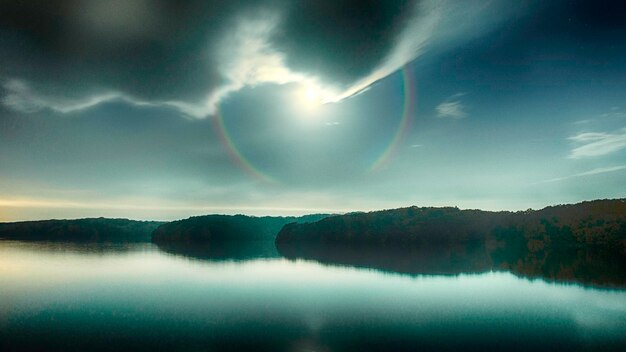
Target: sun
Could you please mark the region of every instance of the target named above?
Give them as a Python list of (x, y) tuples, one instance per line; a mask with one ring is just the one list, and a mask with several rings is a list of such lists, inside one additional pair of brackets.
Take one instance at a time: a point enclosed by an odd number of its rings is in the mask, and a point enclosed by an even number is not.
[(307, 88), (305, 92), (305, 96), (306, 100), (312, 103), (318, 103), (319, 101), (320, 95), (317, 89), (310, 87), (308, 88)]
[(311, 84), (307, 84), (302, 87), (299, 92), (299, 99), (302, 106), (308, 110), (315, 110), (320, 107), (323, 103), (322, 94), (323, 96), (321, 89), (316, 86)]
[(294, 101), (298, 109), (309, 112), (303, 115), (310, 116), (319, 115), (320, 111), (327, 104), (336, 102), (337, 91), (332, 87), (321, 85), (315, 80), (306, 80), (298, 82), (299, 84), (294, 91)]

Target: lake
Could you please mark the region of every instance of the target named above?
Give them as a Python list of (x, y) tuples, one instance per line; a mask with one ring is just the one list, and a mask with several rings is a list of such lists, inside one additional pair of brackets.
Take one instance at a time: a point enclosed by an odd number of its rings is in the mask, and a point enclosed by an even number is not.
[(519, 350), (590, 349), (618, 349), (626, 345), (626, 290), (592, 287), (577, 283), (562, 283), (518, 276), (506, 271), (492, 271), (445, 274), (402, 274), (360, 266), (350, 266), (300, 259), (285, 259), (271, 250), (261, 250), (259, 255), (185, 255), (181, 251), (163, 250), (152, 244), (118, 245), (0, 241), (0, 351), (45, 351), (156, 350), (205, 351), (215, 350), (276, 351), (336, 351), (450, 349), (515, 349)]

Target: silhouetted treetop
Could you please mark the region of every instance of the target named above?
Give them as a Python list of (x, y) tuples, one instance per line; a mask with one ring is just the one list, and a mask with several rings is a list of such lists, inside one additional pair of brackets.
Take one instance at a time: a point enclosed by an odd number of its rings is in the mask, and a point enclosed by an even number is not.
[(0, 238), (6, 239), (25, 240), (69, 241), (110, 242), (146, 242), (150, 241), (152, 232), (163, 222), (151, 221), (137, 221), (125, 219), (91, 218), (86, 219), (68, 220), (51, 220), (31, 221), (7, 223), (0, 223)]
[(328, 214), (314, 214), (298, 217), (257, 217), (241, 215), (210, 215), (191, 217), (187, 219), (175, 221), (161, 225), (153, 232), (152, 242), (198, 242), (217, 241), (266, 240), (273, 241), (280, 230), (286, 223), (304, 223), (313, 222), (325, 218)]

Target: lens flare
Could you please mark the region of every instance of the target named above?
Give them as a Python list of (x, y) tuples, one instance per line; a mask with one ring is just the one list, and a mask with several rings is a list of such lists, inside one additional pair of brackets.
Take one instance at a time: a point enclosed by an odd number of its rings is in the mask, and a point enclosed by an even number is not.
[(417, 102), (416, 85), (414, 81), (411, 69), (406, 64), (402, 71), (402, 78), (403, 82), (402, 86), (403, 102), (403, 110), (401, 119), (395, 132), (388, 145), (368, 169), (368, 172), (374, 172), (381, 169), (385, 165), (386, 165), (398, 146), (403, 137), (410, 127), (410, 118), (416, 110)]
[(229, 134), (224, 123), (222, 114), (218, 106), (215, 116), (213, 118), (215, 132), (216, 131), (221, 142), (227, 151), (230, 158), (233, 162), (236, 165), (241, 169), (254, 178), (265, 183), (272, 184), (278, 183), (275, 179), (271, 177), (255, 167), (239, 150)]
[[(401, 85), (401, 93), (403, 97), (403, 105), (402, 114), (394, 133), (386, 146), (366, 171), (368, 173), (374, 172), (380, 169), (387, 164), (396, 149), (410, 126), (410, 118), (413, 114), (417, 106), (416, 95), (416, 85), (414, 81), (412, 73), (407, 65), (401, 71), (402, 84)], [(232, 137), (230, 135), (224, 121), (224, 117), (218, 106), (217, 112), (214, 118), (214, 126), (220, 140), (234, 164), (254, 178), (265, 183), (272, 184), (277, 184), (278, 182), (275, 178), (268, 175), (257, 167), (240, 151)], [(299, 103), (306, 106), (311, 111), (329, 102), (330, 91), (325, 91), (315, 84), (311, 82), (304, 82), (297, 92)]]

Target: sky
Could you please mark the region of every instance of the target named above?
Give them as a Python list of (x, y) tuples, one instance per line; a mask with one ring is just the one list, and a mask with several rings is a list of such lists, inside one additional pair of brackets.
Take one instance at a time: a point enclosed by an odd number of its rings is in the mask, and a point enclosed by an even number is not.
[(264, 215), (289, 215), (325, 212), (337, 213), (415, 206), (447, 206), (491, 210), (521, 210), (594, 199), (626, 197), (626, 5), (619, 1), (446, 0), (400, 1), (281, 1), (66, 0), (41, 2), (9, 0), (0, 2), (0, 221), (58, 218), (107, 217), (168, 220), (209, 213)]

